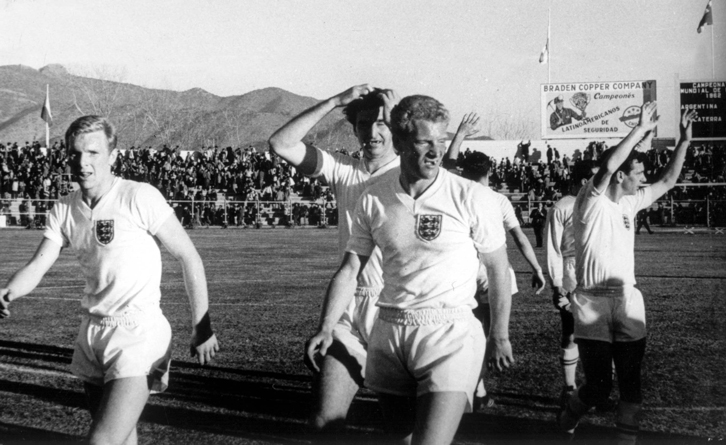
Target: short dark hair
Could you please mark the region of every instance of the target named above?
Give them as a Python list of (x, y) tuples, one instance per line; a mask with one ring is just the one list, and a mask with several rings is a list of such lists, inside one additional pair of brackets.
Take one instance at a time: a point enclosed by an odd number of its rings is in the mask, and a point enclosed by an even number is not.
[[(633, 169), (633, 162), (636, 161), (645, 164), (647, 161), (647, 155), (644, 153), (636, 150), (632, 150), (622, 164), (616, 169), (615, 173), (621, 171), (626, 174), (629, 174)], [(602, 167), (617, 147), (612, 147), (607, 150), (603, 152), (601, 160), (600, 167)]]
[(463, 176), (472, 180), (477, 180), (483, 177), (488, 176), (491, 168), (491, 161), (488, 155), (481, 152), (475, 151), (465, 157), (462, 164)]
[(103, 131), (108, 141), (109, 150), (115, 150), (117, 143), (117, 137), (115, 128), (107, 118), (96, 115), (87, 115), (79, 118), (72, 122), (65, 134), (66, 147), (72, 147), (76, 138), (81, 135)]
[(450, 119), (449, 113), (442, 103), (432, 97), (421, 95), (414, 95), (403, 98), (391, 111), (391, 131), (393, 135), (401, 139), (407, 138), (415, 130), (414, 121), (419, 120), (434, 122), (444, 122), (448, 123)]
[(598, 168), (599, 164), (595, 161), (589, 160), (578, 160), (573, 166), (571, 177), (571, 182), (575, 184), (580, 184), (582, 180), (589, 180), (594, 174), (593, 169)]
[(357, 117), (360, 112), (371, 110), (377, 110), (385, 104), (379, 93), (383, 90), (377, 88), (364, 95), (352, 101), (342, 110), (347, 120), (355, 127), (357, 121)]

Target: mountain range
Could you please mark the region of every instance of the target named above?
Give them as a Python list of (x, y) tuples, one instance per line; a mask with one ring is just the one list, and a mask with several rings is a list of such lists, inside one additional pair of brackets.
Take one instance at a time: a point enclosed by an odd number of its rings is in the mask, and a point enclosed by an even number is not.
[[(116, 127), (119, 135), (119, 148), (177, 146), (183, 149), (196, 150), (211, 146), (254, 147), (265, 150), (269, 136), (277, 129), (296, 115), (320, 101), (314, 98), (302, 96), (274, 87), (255, 90), (239, 96), (220, 97), (197, 87), (182, 92), (147, 88), (119, 81), (99, 79), (71, 74), (62, 65), (48, 65), (38, 70), (22, 65), (0, 66), (0, 141), (21, 143), (34, 140), (45, 141), (45, 124), (39, 117), (48, 84), (53, 123), (50, 129), (51, 144), (62, 137), (69, 124), (78, 117), (89, 114), (97, 114), (109, 117)], [(350, 151), (358, 150), (358, 143), (342, 113), (336, 110), (319, 122), (308, 135), (306, 140), (324, 148), (344, 148)]]

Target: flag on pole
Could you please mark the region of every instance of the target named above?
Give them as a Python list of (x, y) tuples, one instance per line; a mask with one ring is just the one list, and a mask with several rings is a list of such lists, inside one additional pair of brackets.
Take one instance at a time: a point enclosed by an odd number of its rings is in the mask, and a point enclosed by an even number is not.
[(713, 25), (712, 6), (712, 1), (710, 0), (709, 1), (704, 12), (704, 14), (698, 26), (697, 31), (699, 33), (701, 33), (704, 27), (708, 25)]
[(41, 119), (45, 121), (48, 125), (48, 126), (52, 126), (52, 116), (50, 108), (49, 99), (49, 89), (47, 85), (46, 96), (41, 113)]
[(549, 38), (548, 38), (546, 43), (542, 50), (542, 51), (539, 58), (539, 62), (540, 64), (544, 64), (548, 63), (549, 53)]

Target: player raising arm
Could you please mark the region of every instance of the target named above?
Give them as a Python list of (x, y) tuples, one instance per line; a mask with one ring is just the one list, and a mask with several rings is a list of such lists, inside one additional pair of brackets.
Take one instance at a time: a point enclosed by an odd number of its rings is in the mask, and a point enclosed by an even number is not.
[[(322, 177), (328, 184), (336, 197), (339, 215), (338, 235), (340, 259), (342, 260), (349, 237), (353, 213), (357, 200), (365, 188), (399, 165), (399, 158), (394, 150), (389, 125), (391, 108), (399, 101), (395, 91), (375, 89), (365, 84), (352, 87), (304, 111), (275, 132), (269, 140), (271, 150), (297, 168), (301, 173), (313, 177)], [(308, 423), (314, 430), (328, 430), (342, 427), (355, 394), (364, 383), (368, 338), (378, 311), (376, 303), (383, 284), (380, 268), (380, 252), (376, 250), (358, 278), (353, 298), (333, 330), (335, 348), (325, 355), (320, 365), (306, 361), (307, 366), (314, 371), (314, 407)], [(361, 159), (356, 159), (350, 156), (321, 149), (302, 142), (307, 133), (321, 120), (334, 110), (342, 108), (361, 147)]]
[[(542, 269), (539, 264), (532, 246), (520, 226), (510, 201), (503, 195), (495, 192), (489, 188), (489, 178), (491, 171), (491, 159), (482, 152), (472, 152), (465, 161), (463, 167), (463, 176), (481, 184), (494, 193), (500, 205), (505, 229), (511, 236), (520, 252), (532, 269), (531, 285), (535, 290), (535, 294), (539, 294), (545, 287), (545, 281)], [(461, 144), (465, 138), (475, 134), (479, 131), (476, 127), (479, 121), (479, 116), (473, 112), (464, 116), (456, 133), (447, 151), (443, 165), (450, 169), (455, 168), (460, 151)], [(513, 293), (517, 293), (515, 281), (513, 288)]]
[(646, 343), (646, 325), (644, 301), (640, 290), (635, 287), (634, 261), (635, 217), (638, 211), (649, 206), (673, 186), (680, 172), (691, 137), (692, 122), (697, 117), (694, 110), (686, 110), (681, 117), (680, 139), (673, 155), (660, 179), (648, 187), (644, 182), (643, 153), (632, 150), (634, 145), (654, 129), (657, 123), (656, 103), (646, 103), (642, 108), (639, 123), (619, 145), (605, 153), (599, 170), (592, 179), (582, 187), (575, 202), (573, 219), (575, 242), (577, 287), (572, 303), (575, 325), (574, 332), (587, 381), (571, 395), (559, 418), (560, 428), (572, 434), (580, 418), (591, 407), (607, 400), (612, 386), (611, 360), (615, 364), (620, 392), (617, 415), (618, 443), (634, 443), (637, 437), (641, 402), (641, 369)]
[(160, 193), (152, 186), (116, 178), (110, 171), (117, 157), (115, 128), (104, 117), (84, 116), (72, 122), (65, 135), (70, 165), (79, 190), (61, 199), (51, 210), (43, 240), (30, 262), (15, 273), (0, 291), (0, 304), (3, 316), (8, 316), (10, 302), (31, 292), (58, 258), (62, 249), (69, 246), (76, 252), (86, 283), (81, 303), (84, 313), (75, 346), (71, 370), (84, 384), (93, 421), (89, 434), (89, 443), (118, 443), (135, 444), (137, 440), (136, 424), (152, 390), (162, 392), (167, 388), (171, 353), (171, 328), (160, 308), (161, 254), (154, 238), (158, 239), (182, 265), (192, 313), (191, 353), (202, 364), (208, 363), (219, 349), (210, 323), (206, 280), (202, 262), (194, 246)]

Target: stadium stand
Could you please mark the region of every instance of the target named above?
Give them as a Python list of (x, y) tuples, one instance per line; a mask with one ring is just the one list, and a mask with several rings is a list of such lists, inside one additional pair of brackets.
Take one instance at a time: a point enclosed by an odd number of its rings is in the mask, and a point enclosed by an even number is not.
[[(177, 216), (186, 227), (205, 226), (321, 226), (336, 225), (337, 211), (332, 193), (319, 181), (297, 173), (294, 167), (268, 152), (259, 152), (253, 148), (205, 147), (197, 151), (190, 151), (164, 146), (160, 149), (129, 147), (118, 156), (114, 170), (118, 176), (152, 184), (159, 190), (175, 209)], [(73, 185), (63, 142), (56, 142), (48, 150), (35, 141), (22, 145), (10, 142), (0, 145), (0, 218), (4, 216), (5, 224), (32, 227), (43, 227), (45, 214), (55, 200), (73, 190)], [(650, 223), (658, 225), (700, 225), (723, 227), (726, 222), (726, 146), (711, 144), (693, 144), (689, 149), (679, 184), (649, 211)], [(547, 207), (558, 200), (566, 189), (572, 165), (581, 159), (597, 159), (607, 147), (603, 142), (592, 142), (581, 151), (576, 151), (571, 159), (566, 155), (561, 158), (555, 148), (553, 157), (536, 160), (529, 157), (529, 145), (522, 143), (517, 157), (494, 160), (490, 182), (493, 188), (507, 195), (526, 220), (532, 208), (542, 201)], [(646, 173), (649, 180), (656, 178), (669, 159), (670, 151), (652, 149), (647, 151), (649, 162)], [(459, 155), (458, 166), (471, 151), (467, 149)]]

